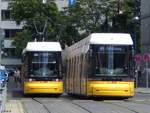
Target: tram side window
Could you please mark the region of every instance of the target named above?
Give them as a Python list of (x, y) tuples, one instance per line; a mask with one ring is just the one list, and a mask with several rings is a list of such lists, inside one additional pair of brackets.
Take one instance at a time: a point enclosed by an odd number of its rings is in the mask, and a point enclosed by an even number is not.
[(80, 57), (78, 55), (77, 60), (77, 75), (79, 79), (79, 72), (80, 68), (79, 65), (80, 67), (79, 63), (80, 63), (79, 59)]
[(72, 81), (73, 71), (73, 59), (71, 57), (71, 67), (70, 74), (70, 78)]
[(75, 66), (75, 60), (76, 60), (74, 56), (73, 61), (73, 79), (74, 81), (75, 73), (75, 68), (76, 64)]
[(85, 73), (85, 68), (84, 70), (85, 66), (85, 63), (84, 56), (83, 53), (81, 57), (82, 57), (81, 63), (82, 61), (82, 66), (81, 64), (82, 68), (82, 73), (81, 71), (82, 75), (80, 76), (84, 77)]
[(67, 77), (71, 76), (70, 75), (70, 71), (71, 67), (70, 69), (71, 65), (70, 66), (71, 62), (69, 58), (68, 62), (68, 66), (67, 73)]
[(89, 54), (89, 51), (85, 56), (86, 63), (87, 75), (91, 75), (91, 62)]
[(82, 70), (82, 56), (80, 54), (79, 59), (79, 74), (81, 80)]

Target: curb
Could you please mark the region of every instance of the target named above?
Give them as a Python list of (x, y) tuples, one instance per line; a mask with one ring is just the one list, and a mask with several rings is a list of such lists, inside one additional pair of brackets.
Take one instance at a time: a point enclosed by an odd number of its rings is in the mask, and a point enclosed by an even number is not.
[(135, 89), (135, 92), (145, 94), (150, 94), (150, 88), (138, 88), (140, 89)]

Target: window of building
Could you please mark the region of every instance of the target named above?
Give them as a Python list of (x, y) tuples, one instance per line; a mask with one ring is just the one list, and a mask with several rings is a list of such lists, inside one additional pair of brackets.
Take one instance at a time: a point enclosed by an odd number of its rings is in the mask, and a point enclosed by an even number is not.
[(2, 21), (9, 20), (11, 20), (11, 15), (10, 10), (2, 10), (1, 13)]
[(2, 57), (5, 58), (19, 58), (18, 54), (16, 52), (15, 48), (7, 48), (3, 49)]
[(18, 29), (5, 29), (5, 38), (11, 38), (15, 36), (17, 32), (21, 31)]

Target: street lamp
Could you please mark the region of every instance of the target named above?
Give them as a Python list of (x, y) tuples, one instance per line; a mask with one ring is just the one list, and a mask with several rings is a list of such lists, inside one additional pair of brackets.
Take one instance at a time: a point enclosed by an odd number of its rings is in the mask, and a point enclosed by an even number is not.
[(121, 8), (123, 1), (124, 0), (118, 0), (117, 6), (118, 4), (117, 9), (118, 7), (117, 11), (119, 15), (120, 14)]
[(139, 53), (138, 52), (138, 46), (137, 33), (140, 22), (140, 18), (138, 16), (134, 16), (136, 17), (133, 17), (132, 21), (133, 25), (133, 40), (134, 44), (135, 54)]

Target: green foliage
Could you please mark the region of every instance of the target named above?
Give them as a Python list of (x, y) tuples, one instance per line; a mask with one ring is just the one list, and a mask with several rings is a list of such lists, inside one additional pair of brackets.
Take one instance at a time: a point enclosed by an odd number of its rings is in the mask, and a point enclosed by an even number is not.
[(28, 21), (28, 19), (33, 19), (33, 20), (38, 18), (40, 16), (41, 16), (40, 18), (52, 18), (50, 19), (55, 20), (57, 15), (58, 15), (58, 10), (55, 3), (53, 2), (48, 2), (47, 4), (43, 4), (42, 1), (43, 0), (11, 0), (9, 4), (9, 8), (11, 11), (12, 16), (15, 20), (15, 21), (19, 22), (24, 21), (22, 20)]
[[(63, 20), (61, 12), (59, 12), (57, 7), (55, 3), (52, 1), (48, 1), (48, 3), (44, 4), (43, 5), (42, 0), (11, 0), (9, 4), (9, 9), (11, 10), (11, 14), (14, 20), (19, 24), (23, 21), (25, 22), (25, 27), (24, 25), (23, 29), (29, 31), (31, 36), (30, 36), (32, 41), (33, 40), (36, 38), (38, 40), (42, 40), (43, 38), (44, 37), (46, 41), (56, 41), (61, 33), (59, 32), (61, 32), (59, 28), (60, 27), (61, 27), (62, 21)], [(13, 44), (14, 44), (18, 50), (19, 52), (20, 50), (20, 49), (18, 45), (19, 43), (15, 41), (19, 41), (19, 39), (16, 40), (15, 39)], [(20, 35), (25, 33), (29, 33), (27, 32), (23, 32), (23, 33), (17, 34), (16, 38), (17, 37), (21, 37)], [(27, 41), (29, 38), (26, 39), (26, 40)], [(24, 36), (22, 37), (26, 38)], [(22, 46), (21, 44), (20, 46)], [(58, 26), (59, 24), (59, 27)]]
[[(49, 0), (47, 4), (43, 4), (41, 0), (11, 0), (9, 7), (12, 13), (13, 18), (15, 19), (18, 24), (22, 21), (26, 21), (26, 24), (24, 28), (32, 34), (31, 39), (37, 38), (41, 40), (42, 40), (42, 37), (45, 37), (47, 41), (59, 41), (61, 42), (63, 46), (68, 45), (70, 45), (80, 40), (86, 36), (93, 32), (114, 32), (114, 25), (113, 27), (111, 23), (113, 23), (113, 18), (120, 12), (118, 11), (122, 11), (125, 16), (126, 20), (122, 20), (125, 19), (125, 18), (120, 18), (119, 19), (114, 21), (119, 22), (115, 25), (118, 25), (115, 30), (115, 32), (129, 32), (128, 30), (128, 26), (130, 26), (131, 21), (133, 17), (133, 5), (134, 0), (125, 0), (121, 3), (122, 2), (117, 2), (120, 0), (77, 0), (76, 4), (72, 6), (65, 8), (63, 12), (58, 11), (58, 9), (56, 5), (53, 1)], [(40, 33), (44, 33), (41, 36)], [(45, 28), (45, 31), (42, 30)]]
[[(70, 25), (74, 26), (75, 27), (79, 30), (82, 31), (88, 35), (89, 34), (93, 32), (110, 32), (114, 31), (112, 29), (113, 29), (110, 23), (112, 23), (113, 17), (118, 14), (119, 14), (119, 11), (122, 11), (125, 16), (126, 16), (127, 20), (127, 22), (131, 21), (131, 17), (133, 10), (133, 0), (126, 0), (122, 3), (117, 0), (81, 0), (77, 0), (77, 1), (76, 5), (69, 7), (65, 10), (65, 14), (68, 18)], [(122, 31), (127, 31), (127, 29), (120, 25), (121, 26), (119, 27), (125, 29)], [(121, 22), (123, 18), (119, 18)], [(117, 30), (115, 31), (116, 33), (117, 31)], [(120, 31), (119, 29), (118, 32)]]
[(16, 33), (18, 34), (14, 37), (14, 41), (11, 43), (16, 46), (17, 50), (16, 51), (17, 55), (20, 56), (23, 49), (24, 48), (26, 47), (27, 42), (32, 40), (31, 36), (32, 36), (31, 32), (27, 30), (23, 30), (23, 31)]

